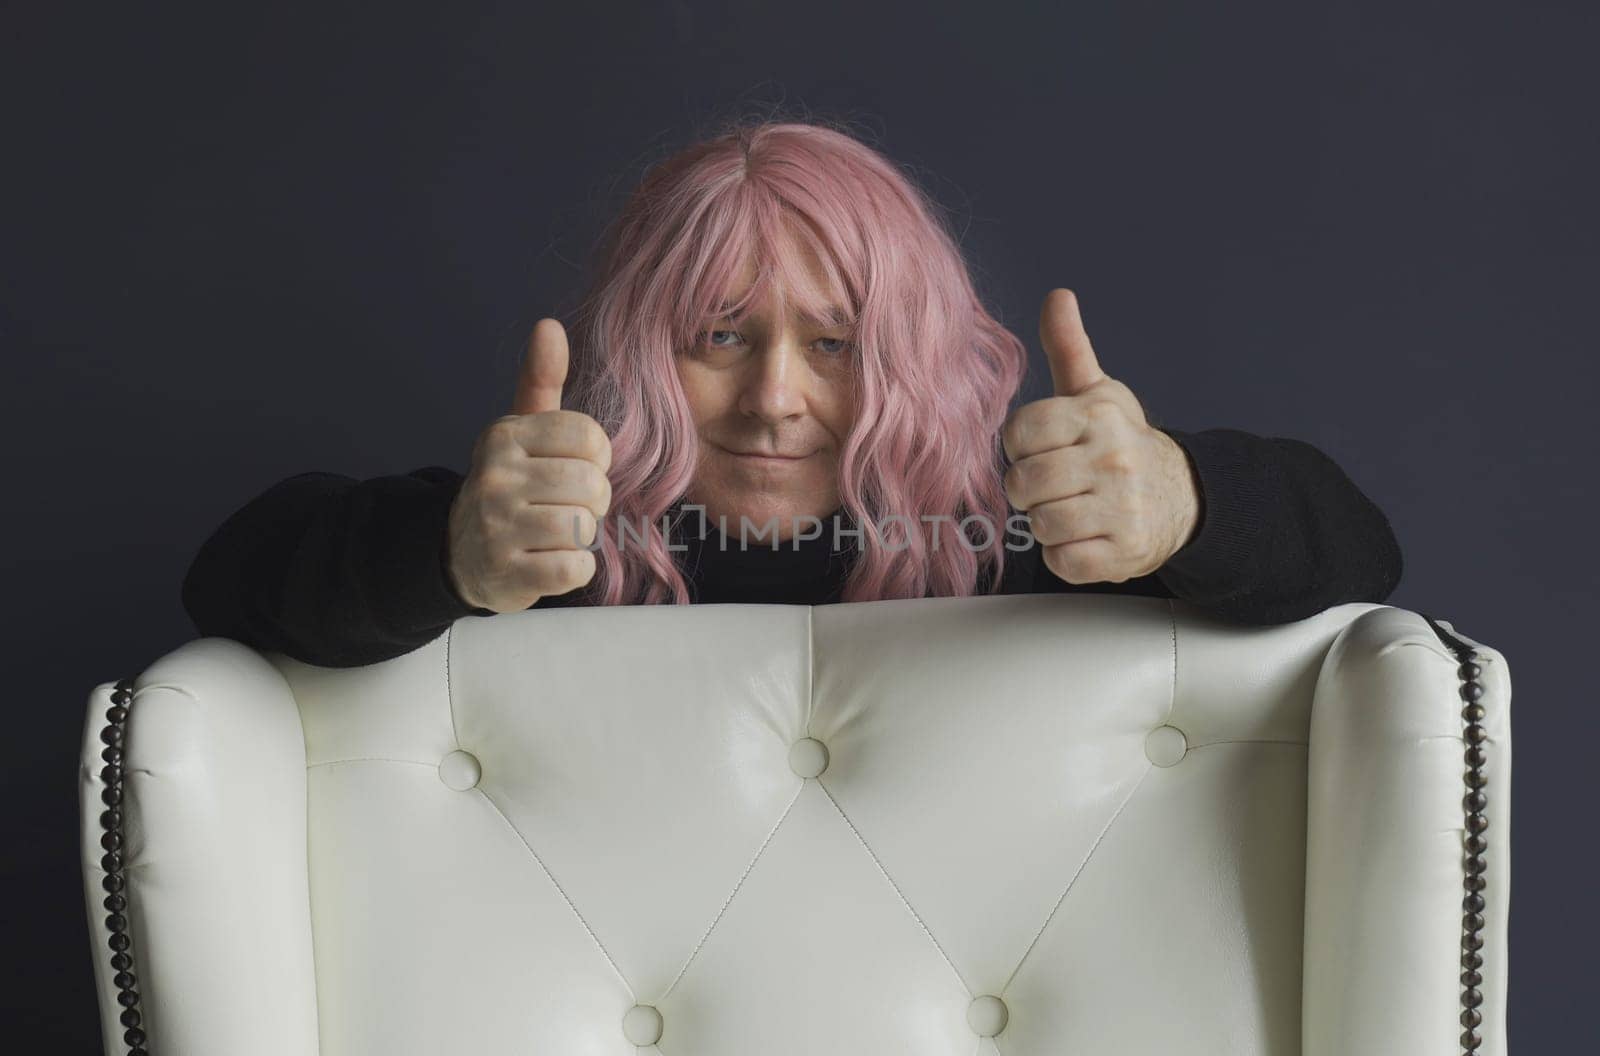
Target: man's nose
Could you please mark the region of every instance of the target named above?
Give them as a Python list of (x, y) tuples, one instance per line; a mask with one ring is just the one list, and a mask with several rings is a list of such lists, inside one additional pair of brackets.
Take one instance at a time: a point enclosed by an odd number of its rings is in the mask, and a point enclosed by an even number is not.
[(751, 361), (740, 398), (740, 411), (774, 423), (804, 413), (806, 409), (806, 386), (810, 371), (796, 342), (769, 342)]

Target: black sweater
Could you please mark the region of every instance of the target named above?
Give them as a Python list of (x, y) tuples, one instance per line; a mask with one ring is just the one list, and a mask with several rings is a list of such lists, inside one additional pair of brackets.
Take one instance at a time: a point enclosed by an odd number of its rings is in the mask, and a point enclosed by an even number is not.
[[(201, 636), (222, 636), (327, 668), (358, 666), (402, 655), (431, 640), (459, 618), (494, 614), (467, 604), (453, 590), (446, 569), (446, 525), (463, 474), (432, 465), (404, 474), (361, 480), (325, 472), (301, 473), (281, 481), (233, 513), (200, 547), (182, 584), (182, 603)], [(1042, 563), (1038, 545), (1007, 553), (999, 594), (1096, 592), (1179, 598), (1230, 622), (1258, 625), (1293, 622), (1343, 602), (1385, 600), (1402, 578), (1402, 555), (1388, 520), (1333, 461), (1309, 443), (1220, 428), (1191, 433), (1164, 429), (1187, 452), (1199, 487), (1201, 513), (1195, 536), (1156, 572), (1119, 583), (1071, 584), (1059, 579)], [(687, 547), (675, 555), (695, 602), (822, 604), (838, 602), (853, 550), (834, 550), (831, 520), (819, 538), (769, 549), (771, 539), (739, 548), (736, 529), (725, 547), (714, 521), (703, 541), (691, 515), (674, 532), (673, 541)], [(581, 603), (582, 589), (540, 599), (538, 609)], [(941, 545), (950, 545), (949, 523), (941, 527)]]

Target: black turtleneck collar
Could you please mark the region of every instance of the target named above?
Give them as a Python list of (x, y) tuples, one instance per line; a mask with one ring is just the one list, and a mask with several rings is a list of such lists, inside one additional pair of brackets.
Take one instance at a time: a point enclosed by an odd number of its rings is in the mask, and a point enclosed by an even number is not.
[(758, 538), (753, 528), (746, 532), (742, 548), (737, 524), (729, 524), (725, 535), (715, 520), (704, 519), (695, 511), (678, 515), (673, 524), (672, 543), (686, 548), (672, 554), (689, 583), (692, 600), (697, 603), (737, 603), (824, 604), (837, 601), (859, 545), (854, 536), (841, 534), (837, 551), (834, 547), (835, 517), (842, 533), (856, 525), (842, 507), (820, 518), (823, 530), (816, 538), (774, 541), (770, 532)]

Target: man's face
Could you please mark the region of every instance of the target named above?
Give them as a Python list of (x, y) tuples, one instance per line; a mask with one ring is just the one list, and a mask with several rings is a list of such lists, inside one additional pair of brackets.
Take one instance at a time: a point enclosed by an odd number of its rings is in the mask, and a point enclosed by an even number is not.
[[(700, 442), (699, 462), (685, 501), (703, 506), (712, 526), (722, 517), (731, 540), (738, 540), (742, 515), (758, 530), (776, 517), (779, 539), (791, 539), (801, 517), (823, 518), (841, 504), (837, 475), (840, 450), (855, 417), (855, 392), (847, 327), (806, 324), (792, 308), (786, 318), (774, 318), (770, 293), (737, 326), (726, 319), (712, 323), (689, 351), (677, 358), (679, 375), (693, 415)], [(755, 281), (754, 268), (748, 260), (728, 301), (733, 301)], [(757, 539), (753, 530), (745, 537), (750, 546), (770, 545), (770, 532)]]

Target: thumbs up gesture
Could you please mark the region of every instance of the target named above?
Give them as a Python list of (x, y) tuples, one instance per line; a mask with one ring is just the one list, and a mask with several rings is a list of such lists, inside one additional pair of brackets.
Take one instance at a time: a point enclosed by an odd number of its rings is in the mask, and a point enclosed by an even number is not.
[(1054, 396), (1020, 406), (1008, 419), (1002, 433), (1003, 446), (1012, 464), (1003, 478), (1007, 495), (1014, 508), (1026, 512), (1045, 564), (1055, 576), (1069, 583), (1120, 582), (1154, 572), (1189, 541), (1199, 522), (1199, 490), (1185, 452), (1169, 435), (1149, 425), (1139, 401), (1127, 386), (1103, 373), (1085, 331), (1073, 291), (1058, 287), (1045, 297), (1039, 330), (1053, 380)]
[(448, 523), (448, 566), (452, 587), (467, 604), (501, 613), (524, 610), (546, 595), (559, 595), (587, 584), (596, 572), (595, 556), (589, 549), (611, 501), (609, 438), (594, 417), (560, 407), (569, 358), (566, 332), (559, 321), (549, 317), (536, 323), (519, 374), (511, 413), (492, 422), (477, 438), (467, 476), (451, 507)]

